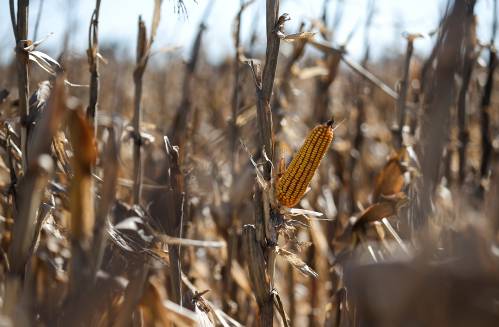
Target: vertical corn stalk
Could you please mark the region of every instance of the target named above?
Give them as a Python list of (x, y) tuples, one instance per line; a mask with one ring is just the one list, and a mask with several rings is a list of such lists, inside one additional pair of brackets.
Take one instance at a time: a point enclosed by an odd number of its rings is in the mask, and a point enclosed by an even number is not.
[(473, 7), (467, 11), (465, 25), (463, 44), (464, 51), (462, 60), (463, 64), (461, 73), (462, 81), (461, 87), (459, 91), (458, 102), (458, 111), (459, 145), (459, 182), (461, 185), (464, 181), (466, 173), (467, 147), (469, 140), (469, 132), (467, 126), (467, 115), (466, 104), (469, 85), (476, 57), (476, 50), (475, 52), (476, 41), (475, 20), (473, 12)]
[(398, 146), (401, 146), (403, 142), (403, 129), (406, 123), (406, 102), (409, 83), (409, 69), (414, 47), (413, 45), (414, 41), (414, 37), (410, 34), (407, 38), (407, 42), (406, 53), (404, 62), (403, 75), (402, 80), (400, 83), (400, 87), (399, 96), (397, 100), (398, 120), (398, 129), (397, 133), (398, 141)]
[[(276, 33), (282, 27), (287, 16), (278, 17), (279, 5), (279, 0), (267, 0), (266, 5), (266, 23), (267, 43), (264, 69), (262, 76), (256, 76), (257, 88), (256, 87), (257, 103), (257, 115), (259, 138), (259, 153), (265, 152), (272, 161), (274, 151), (273, 144), (272, 115), (270, 103), (277, 64), (277, 60), (279, 51), (280, 39)], [(264, 169), (264, 177), (269, 181), (271, 176), (271, 163), (267, 162)]]
[[(167, 210), (166, 221), (163, 225), (167, 234), (171, 236), (181, 238), (182, 236), (182, 228), (184, 212), (184, 200), (185, 194), (184, 190), (183, 177), (179, 164), (179, 154), (178, 147), (174, 147), (165, 136), (165, 146), (168, 162), (168, 189), (166, 193), (166, 197)], [(170, 273), (170, 289), (172, 293), (172, 300), (177, 304), (182, 305), (182, 282), (181, 277), (182, 273), (181, 266), (181, 262), (180, 245), (169, 245)]]
[(141, 16), (139, 16), (138, 25), (137, 47), (136, 54), (136, 67), (133, 74), (134, 83), (135, 87), (134, 104), (133, 129), (134, 131), (133, 162), (133, 178), (134, 182), (133, 193), (133, 204), (139, 204), (141, 195), (143, 171), (142, 170), (142, 161), (141, 154), (142, 140), (140, 130), (140, 126), (142, 118), (142, 110), (141, 106), (142, 94), (142, 80), (147, 61), (146, 56), (148, 46), (147, 41), (147, 35), (146, 28)]
[(92, 275), (95, 279), (100, 266), (104, 252), (106, 243), (106, 228), (107, 218), (115, 200), (119, 168), (119, 145), (114, 127), (109, 127), (108, 131), (109, 133), (108, 139), (104, 151), (103, 165), (104, 175), (100, 200), (97, 207), (95, 220), (93, 246), (92, 244), (93, 257), (92, 261), (93, 269)]
[(19, 183), (17, 193), (19, 198), (16, 206), (18, 211), (14, 223), (12, 234), (12, 241), (8, 252), (8, 256), (12, 272), (21, 276), (23, 275), (25, 266), (29, 258), (35, 242), (37, 238), (37, 218), (36, 214), (42, 200), (43, 190), (48, 180), (48, 174), (52, 168), (52, 161), (49, 156), (52, 139), (58, 128), (63, 115), (66, 109), (64, 83), (64, 76), (60, 75), (56, 80), (48, 102), (47, 108), (43, 116), (33, 131), (33, 144), (31, 150), (31, 155), (28, 164), (28, 168)]
[(254, 225), (245, 225), (243, 228), (242, 238), (247, 265), (249, 270), (250, 282), (260, 311), (259, 314), (259, 326), (273, 326), (273, 303), (270, 291), (271, 291), (270, 277), (265, 265), (266, 260), (261, 246), (257, 239), (257, 232)]
[(19, 108), (21, 116), (21, 150), (23, 154), (22, 163), (23, 173), (26, 173), (28, 162), (28, 148), (27, 146), (28, 132), (27, 118), (29, 114), (29, 104), (28, 100), (29, 94), (29, 61), (28, 52), (24, 48), (30, 45), (31, 41), (28, 40), (29, 1), (30, 0), (18, 0), (17, 5), (17, 18), (15, 17), (14, 0), (10, 0), (10, 7), (11, 21), (16, 41), (17, 79), (18, 77)]
[(287, 290), (289, 307), (288, 312), (289, 319), (289, 323), (291, 327), (295, 326), (296, 312), (297, 314), (296, 305), (295, 289), (296, 283), (296, 279), (294, 275), (294, 267), (290, 264), (288, 264), (287, 273)]
[[(275, 134), (279, 134), (281, 129), (281, 120), (283, 119), (286, 106), (285, 103), (290, 101), (292, 97), (292, 89), (291, 85), (292, 77), (292, 69), (295, 64), (303, 55), (307, 41), (306, 39), (295, 40), (293, 44), (293, 50), (291, 55), (288, 60), (284, 65), (283, 72), (280, 78), (279, 94), (275, 96), (272, 102), (273, 118), (273, 126)], [(294, 267), (289, 263), (287, 271), (287, 287), (288, 291), (289, 317), (289, 324), (292, 325), (295, 319), (296, 313), (294, 287), (295, 280), (294, 275)], [(276, 157), (280, 155), (280, 145), (278, 140), (275, 144), (276, 152)], [(302, 32), (305, 24), (302, 22), (300, 26), (300, 32)]]
[(367, 6), (367, 13), (366, 11), (367, 17), (364, 26), (364, 42), (363, 42), (365, 47), (364, 50), (364, 55), (361, 64), (364, 68), (366, 65), (370, 58), (371, 53), (370, 34), (370, 30), (372, 26), (373, 19), (376, 12), (376, 4), (374, 0), (370, 0)]
[(143, 83), (142, 85), (143, 76), (150, 56), (151, 49), (160, 20), (160, 13), (162, 0), (155, 0), (155, 2), (150, 37), (148, 41), (145, 24), (140, 15), (138, 22), (137, 48), (136, 51), (136, 65), (133, 74), (133, 78), (135, 87), (134, 100), (134, 114), (132, 123), (133, 127), (133, 138), (134, 142), (133, 151), (133, 179), (134, 183), (133, 190), (133, 204), (139, 204), (141, 196), (142, 182), (142, 175), (143, 177), (141, 151), (143, 143), (140, 131), (140, 126), (142, 118), (142, 105), (141, 107)]
[(171, 136), (172, 143), (178, 145), (182, 150), (184, 147), (184, 137), (186, 132), (188, 119), (191, 113), (191, 86), (199, 56), (199, 54), (201, 47), (203, 36), (206, 29), (206, 21), (210, 13), (215, 0), (211, 0), (206, 6), (198, 30), (192, 49), (190, 58), (186, 66), (186, 69), (184, 74), (182, 100), (175, 114), (169, 135)]
[(70, 201), (71, 219), (72, 252), (69, 284), (70, 290), (70, 298), (74, 299), (75, 296), (79, 296), (82, 291), (82, 287), (91, 281), (91, 275), (93, 270), (91, 258), (92, 248), (92, 243), (95, 220), (92, 168), (95, 163), (97, 155), (97, 151), (94, 136), (93, 129), (83, 112), (83, 108), (79, 107), (69, 111), (68, 120), (68, 125), (70, 133), (70, 139), (73, 150), (72, 164), (74, 173), (71, 183)]
[(338, 70), (342, 54), (341, 52), (333, 52), (325, 54), (325, 59), (328, 72), (327, 76), (322, 76), (317, 79), (316, 86), (316, 93), (314, 98), (313, 109), (313, 117), (311, 117), (311, 122), (324, 121), (328, 120), (331, 116), (328, 110), (330, 102), (329, 89), (338, 74)]
[[(233, 67), (233, 71), (234, 75), (231, 104), (232, 109), (229, 134), (230, 136), (229, 147), (229, 151), (231, 155), (230, 165), (232, 181), (231, 188), (231, 195), (236, 185), (238, 170), (237, 141), (239, 132), (237, 124), (237, 119), (240, 102), (240, 89), (241, 91), (240, 74), (241, 70), (240, 59), (241, 51), (240, 40), (241, 20), (243, 12), (249, 3), (245, 3), (241, 0), (240, 3), (240, 8), (235, 19), (234, 44), (235, 48), (235, 53)], [(237, 252), (238, 237), (237, 235), (238, 217), (232, 201), (229, 201), (229, 214), (231, 222), (228, 232), (228, 252), (227, 259), (224, 271), (224, 293), (227, 295), (224, 298), (224, 310), (228, 309), (229, 303), (228, 299), (230, 299), (233, 293), (233, 280), (231, 274), (232, 266), (232, 262), (236, 256)]]
[(490, 41), (489, 58), (487, 72), (487, 78), (482, 97), (480, 106), (481, 112), (481, 129), (482, 153), (480, 171), (480, 177), (483, 179), (487, 177), (489, 173), (492, 153), (493, 149), (490, 133), (490, 110), (491, 98), (494, 81), (494, 73), (497, 66), (497, 51), (494, 46), (494, 42), (497, 34), (498, 25), (497, 4), (497, 0), (494, 0), (494, 8), (493, 12), (495, 13), (492, 24), (492, 33)]
[(98, 57), (99, 53), (98, 28), (100, 8), (101, 0), (96, 0), (96, 3), (94, 11), (92, 15), (89, 31), (89, 35), (87, 55), (91, 77), (90, 78), (90, 82), (89, 105), (87, 109), (87, 117), (92, 124), (93, 124), (95, 133), (97, 133), (96, 115), (98, 108), (98, 100), (100, 87), (99, 74), (99, 61)]
[(243, 10), (246, 8), (247, 4), (245, 4), (241, 1), (240, 10), (239, 10), (235, 21), (234, 42), (236, 53), (235, 51), (234, 64), (234, 77), (232, 94), (231, 105), (232, 112), (230, 128), (231, 128), (230, 133), (231, 136), (230, 141), (230, 153), (232, 154), (231, 165), (232, 178), (234, 179), (235, 175), (236, 165), (236, 158), (237, 160), (236, 151), (238, 135), (237, 118), (240, 101), (239, 95), (241, 87), (240, 84), (240, 73), (241, 69), (240, 64), (240, 57), (241, 53), (240, 42), (240, 37), (241, 21)]
[[(308, 317), (308, 326), (312, 327), (320, 324), (317, 316), (317, 312), (319, 303), (320, 293), (319, 287), (317, 279), (311, 278), (308, 286), (310, 295), (308, 299), (309, 305), (310, 305), (310, 309)], [(311, 263), (311, 268), (315, 270), (316, 268), (317, 252), (316, 247), (313, 243), (308, 249), (307, 258), (307, 262)]]
[(460, 50), (463, 39), (467, 11), (474, 6), (475, 1), (456, 0), (451, 10), (445, 19), (436, 45), (437, 49), (434, 50), (436, 62), (435, 69), (425, 86), (426, 106), (426, 112), (422, 123), (421, 134), (422, 157), (421, 166), (423, 177), (423, 187), (420, 193), (421, 199), (417, 208), (418, 212), (414, 222), (417, 227), (425, 226), (431, 212), (431, 201), (433, 193), (440, 179), (440, 162), (449, 132), (449, 124), (450, 110), (455, 94), (454, 75), (460, 62)]
[[(159, 189), (151, 191), (151, 203), (149, 209), (152, 216), (161, 224), (162, 230), (169, 236), (176, 238), (182, 238), (182, 231), (185, 201), (185, 194), (184, 177), (180, 167), (178, 146), (174, 146), (170, 143), (169, 138), (165, 135), (164, 140), (166, 158), (162, 173), (166, 176), (166, 180), (165, 189)], [(171, 300), (177, 304), (182, 305), (182, 290), (181, 249), (179, 244), (168, 244), (169, 266), (167, 271), (168, 275), (165, 285)]]
[[(286, 103), (289, 102), (292, 96), (292, 90), (291, 83), (293, 75), (292, 70), (295, 64), (303, 55), (307, 42), (307, 38), (295, 40), (293, 43), (293, 50), (282, 70), (282, 73), (279, 79), (278, 92), (274, 97), (272, 103), (273, 122), (274, 134), (279, 135), (281, 128), (281, 122), (284, 116), (284, 112), (287, 106)], [(276, 151), (276, 156), (278, 156), (279, 148), (279, 142), (277, 139), (274, 145)], [(299, 30), (302, 33), (305, 25), (302, 21)]]
[[(337, 75), (342, 53), (333, 51), (334, 52), (325, 52), (323, 58), (329, 73), (325, 76), (321, 76), (316, 79), (316, 93), (313, 101), (313, 115), (310, 119), (310, 123), (314, 123), (318, 121), (327, 121), (331, 116), (327, 111), (330, 103), (329, 88), (334, 81)], [(336, 14), (333, 20), (333, 27), (330, 34), (325, 28), (321, 33), (323, 38), (327, 40), (331, 38), (341, 20), (342, 16), (343, 6), (342, 2), (337, 2)], [(323, 25), (327, 27), (328, 10), (329, 0), (324, 0), (321, 20)]]
[(12, 235), (12, 242), (9, 248), (8, 256), (10, 265), (10, 271), (19, 276), (23, 276), (26, 265), (33, 250), (34, 245), (38, 236), (37, 233), (37, 214), (40, 204), (43, 199), (43, 194), (50, 175), (53, 169), (53, 163), (49, 155), (45, 154), (41, 154), (36, 161), (31, 159), (31, 166), (19, 184), (18, 190), (20, 197), (19, 205), (20, 207), (14, 223)]
[[(261, 326), (271, 326), (273, 319), (273, 304), (271, 292), (273, 281), (275, 258), (275, 247), (277, 243), (277, 232), (275, 223), (277, 212), (270, 208), (269, 199), (256, 184), (254, 204), (256, 228), (247, 225), (243, 231), (244, 235), (243, 240), (246, 251), (250, 276), (251, 280), (255, 283), (254, 285), (260, 312)], [(265, 66), (262, 74), (252, 65), (256, 88), (257, 102), (258, 144), (259, 154), (265, 152), (271, 160), (265, 160), (263, 176), (270, 183), (272, 171), (272, 159), (274, 154), (272, 124), (272, 115), (270, 104), (276, 69), (280, 42), (277, 32), (282, 29), (287, 16), (278, 16), (279, 0), (266, 0), (266, 22), (267, 42)], [(255, 250), (258, 245), (255, 240), (259, 242), (259, 251)]]

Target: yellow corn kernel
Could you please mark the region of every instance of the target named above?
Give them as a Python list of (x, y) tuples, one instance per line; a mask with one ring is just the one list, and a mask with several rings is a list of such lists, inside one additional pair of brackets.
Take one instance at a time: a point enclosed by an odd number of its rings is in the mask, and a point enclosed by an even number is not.
[(287, 207), (292, 207), (298, 203), (303, 196), (321, 160), (333, 139), (333, 121), (328, 121), (327, 123), (317, 126), (312, 130), (284, 173), (277, 182), (276, 191), (276, 197), (281, 204)]

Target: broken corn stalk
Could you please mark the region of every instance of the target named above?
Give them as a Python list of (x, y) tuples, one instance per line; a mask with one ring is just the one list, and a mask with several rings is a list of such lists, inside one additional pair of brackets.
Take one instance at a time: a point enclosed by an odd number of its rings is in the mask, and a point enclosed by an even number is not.
[(282, 175), (277, 182), (276, 191), (276, 197), (280, 204), (289, 207), (295, 206), (303, 196), (321, 160), (333, 139), (333, 121), (331, 120), (324, 124), (318, 125), (312, 130), (284, 173)]

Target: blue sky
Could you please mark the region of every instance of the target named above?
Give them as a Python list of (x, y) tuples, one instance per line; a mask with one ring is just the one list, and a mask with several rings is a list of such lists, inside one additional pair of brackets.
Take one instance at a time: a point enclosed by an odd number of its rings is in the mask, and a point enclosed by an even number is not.
[[(399, 34), (403, 31), (416, 32), (427, 32), (434, 29), (446, 0), (375, 0), (376, 11), (370, 36), (374, 56), (383, 55), (385, 51), (404, 51), (404, 41)], [(43, 45), (47, 52), (56, 55), (60, 48), (65, 29), (72, 23), (75, 27), (75, 32), (70, 39), (73, 55), (84, 55), (87, 44), (88, 23), (95, 4), (95, 0), (45, 0), (39, 33), (40, 37), (52, 32), (55, 34)], [(142, 15), (148, 24), (152, 16), (153, 0), (102, 0), (100, 27), (101, 42), (119, 42), (125, 49), (134, 50), (138, 15)], [(162, 18), (155, 47), (182, 46), (183, 56), (187, 54), (206, 4), (208, 0), (184, 0), (187, 7), (188, 17), (184, 17), (174, 13), (174, 0), (163, 0)], [(216, 61), (233, 52), (231, 35), (233, 20), (239, 7), (239, 0), (216, 0), (207, 24), (209, 28), (205, 38), (205, 48), (211, 61)], [(292, 20), (287, 26), (289, 33), (304, 19), (312, 19), (320, 16), (323, 0), (281, 0), (281, 11), (289, 14)], [(344, 17), (336, 35), (336, 40), (341, 43), (356, 25), (365, 21), (366, 10), (369, 0), (344, 0)], [(8, 0), (0, 0), (0, 45), (3, 50), (0, 55), (4, 59), (11, 54), (14, 43), (10, 24)], [(478, 0), (476, 11), (479, 17), (479, 36), (484, 43), (490, 38), (493, 9), (493, 0)], [(256, 0), (244, 14), (242, 35), (248, 37), (255, 23), (264, 31), (264, 0)], [(363, 51), (364, 30), (359, 27), (347, 49), (354, 57), (360, 57)], [(38, 8), (39, 0), (31, 0), (30, 29), (32, 33)], [(431, 41), (427, 39), (416, 42), (416, 51), (425, 52), (431, 48)], [(338, 0), (329, 0), (330, 13), (334, 13)], [(394, 49), (393, 44), (399, 45)]]

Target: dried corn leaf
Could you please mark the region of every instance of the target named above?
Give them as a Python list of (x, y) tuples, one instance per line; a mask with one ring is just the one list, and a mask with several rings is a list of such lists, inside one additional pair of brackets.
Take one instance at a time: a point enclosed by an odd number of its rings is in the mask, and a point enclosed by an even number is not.
[(373, 193), (373, 201), (378, 202), (381, 195), (392, 195), (401, 192), (404, 185), (404, 177), (403, 175), (405, 170), (403, 165), (401, 162), (406, 151), (402, 150), (398, 155), (392, 157), (385, 165), (381, 171), (376, 178), (375, 186)]
[(156, 35), (157, 30), (160, 22), (161, 14), (161, 8), (162, 0), (155, 0), (154, 5), (153, 18), (152, 22), (150, 39), (150, 43), (151, 45)]
[(43, 111), (44, 111), (51, 93), (52, 85), (50, 81), (43, 81), (38, 84), (38, 88), (32, 95), (29, 100), (30, 113), (27, 118), (28, 123), (34, 123), (40, 119), (41, 119)]
[(397, 243), (400, 247), (406, 254), (410, 254), (409, 250), (398, 234), (395, 230), (390, 223), (387, 218), (383, 218), (382, 221), (382, 222), (391, 235), (392, 235)]
[(284, 249), (276, 246), (276, 250), (277, 254), (281, 256), (288, 261), (291, 265), (297, 269), (303, 274), (306, 276), (316, 278), (318, 277), (318, 274), (302, 260), (295, 254)]
[[(137, 255), (143, 260), (152, 259), (156, 261), (157, 263), (168, 266), (169, 264), (169, 258), (167, 253), (154, 239), (147, 227), (136, 225), (132, 222), (124, 222), (126, 223), (115, 227), (108, 220), (106, 229), (111, 242), (117, 246), (120, 249), (126, 252)], [(129, 219), (141, 219), (137, 217), (132, 217)]]
[(369, 222), (379, 221), (383, 218), (387, 218), (393, 216), (397, 214), (397, 210), (402, 206), (407, 203), (407, 198), (404, 193), (400, 192), (389, 197), (384, 197), (382, 201), (374, 204), (365, 209), (354, 223), (353, 226), (356, 227)]
[(320, 218), (321, 217), (323, 216), (323, 213), (315, 211), (305, 209), (295, 208), (290, 208), (287, 210), (291, 216), (302, 216), (308, 219), (311, 219), (311, 217), (315, 218), (319, 218), (322, 220), (330, 220), (327, 218)]
[(271, 293), (272, 295), (273, 302), (275, 306), (281, 317), (283, 323), (285, 327), (289, 327), (290, 325), (290, 320), (286, 312), (285, 312), (283, 304), (279, 294), (275, 288)]
[(167, 317), (170, 322), (174, 322), (176, 325), (184, 327), (194, 326), (198, 326), (198, 319), (197, 314), (169, 300), (165, 300), (162, 304), (167, 312)]
[(197, 303), (197, 305), (201, 305), (205, 310), (209, 310), (220, 323), (222, 326), (227, 327), (231, 326), (238, 327), (244, 326), (231, 317), (212, 303), (204, 298), (203, 295), (207, 291), (199, 292), (193, 284), (189, 280), (186, 275), (182, 273), (181, 279), (185, 286), (189, 289), (192, 294), (195, 294), (195, 298)]
[(211, 321), (206, 311), (202, 310), (197, 304), (195, 307), (195, 311), (194, 311), (197, 316), (198, 322), (198, 326), (203, 327), (209, 327), (214, 326), (214, 325)]
[(178, 323), (182, 326), (192, 326), (196, 325), (192, 318), (198, 314), (186, 309), (178, 310), (170, 308), (165, 304), (168, 303), (164, 287), (158, 277), (151, 277), (146, 285), (144, 292), (140, 301), (140, 307), (143, 313), (144, 321), (147, 326), (153, 326), (157, 325), (166, 326), (173, 322)]
[(166, 235), (161, 235), (159, 237), (161, 241), (169, 245), (177, 245), (188, 246), (208, 248), (222, 248), (226, 247), (226, 243), (223, 241), (209, 241), (197, 240), (181, 238), (173, 237)]
[(29, 60), (33, 61), (34, 62), (41, 68), (51, 75), (55, 76), (56, 74), (57, 73), (62, 71), (62, 67), (61, 66), (57, 61), (46, 54), (42, 52), (38, 51), (30, 51), (29, 54)]
[(72, 176), (73, 174), (70, 163), (70, 160), (67, 154), (66, 149), (67, 140), (63, 132), (60, 131), (54, 136), (52, 145), (54, 152), (56, 158), (66, 176)]
[(299, 40), (309, 40), (313, 38), (315, 34), (314, 32), (303, 32), (291, 34), (286, 34), (279, 32), (277, 32), (278, 37), (285, 41), (291, 42)]

